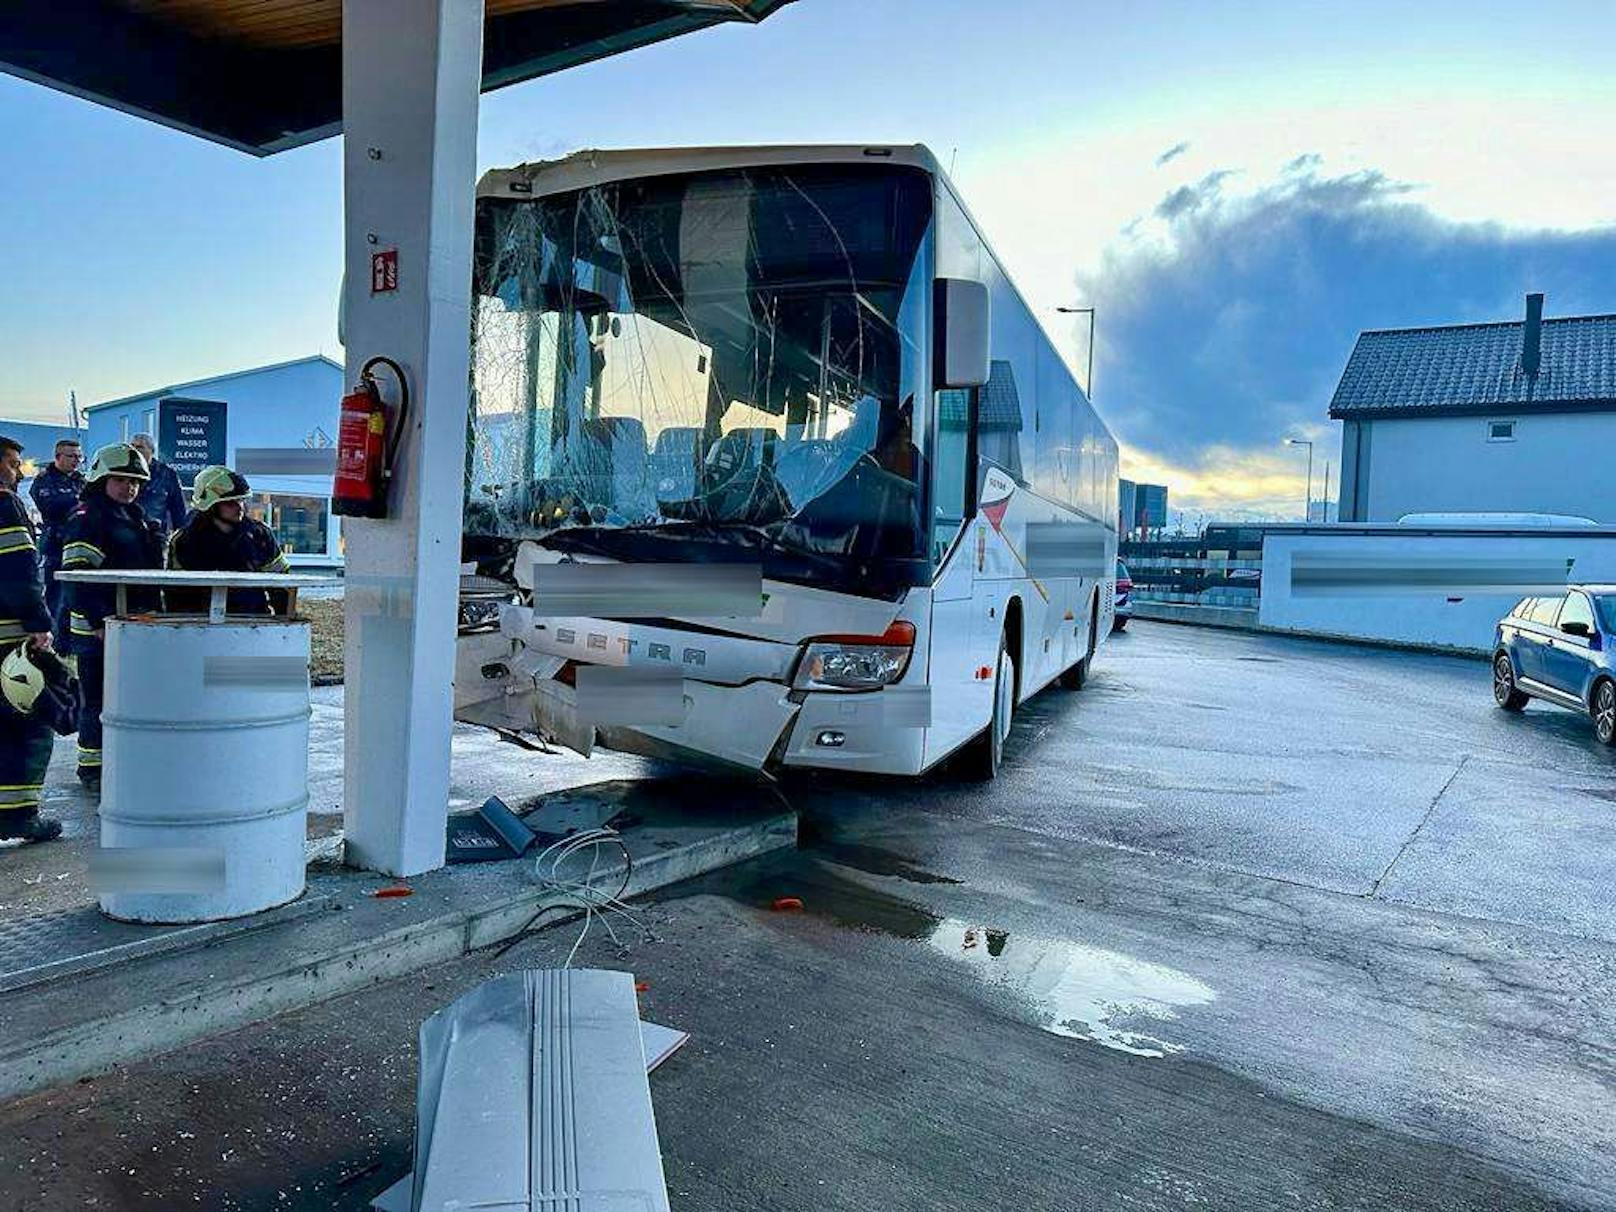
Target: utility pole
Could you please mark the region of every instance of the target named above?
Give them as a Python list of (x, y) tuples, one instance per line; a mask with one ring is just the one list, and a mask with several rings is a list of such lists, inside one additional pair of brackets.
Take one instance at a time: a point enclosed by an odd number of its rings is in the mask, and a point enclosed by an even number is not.
[(1321, 516), (1321, 522), (1328, 523), (1330, 519), (1328, 515), (1330, 484), (1330, 461), (1326, 460), (1324, 471)]
[(1298, 445), (1307, 447), (1308, 455), (1306, 491), (1303, 518), (1303, 522), (1310, 521), (1311, 492), (1311, 478), (1313, 447), (1313, 441), (1289, 437), (1284, 440), (1287, 445)]

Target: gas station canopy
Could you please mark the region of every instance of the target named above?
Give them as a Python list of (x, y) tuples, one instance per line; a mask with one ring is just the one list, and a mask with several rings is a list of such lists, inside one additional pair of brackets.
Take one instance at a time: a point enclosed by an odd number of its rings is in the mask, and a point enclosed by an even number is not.
[[(257, 155), (273, 154), (339, 133), (342, 127), (342, 0), (56, 0), (7, 6), (0, 18), (0, 70)], [(492, 90), (724, 22), (761, 20), (791, 0), (486, 0), (482, 91)]]

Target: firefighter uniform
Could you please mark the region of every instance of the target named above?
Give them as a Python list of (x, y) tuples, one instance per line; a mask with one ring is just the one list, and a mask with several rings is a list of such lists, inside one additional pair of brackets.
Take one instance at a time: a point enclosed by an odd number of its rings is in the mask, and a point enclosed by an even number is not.
[[(252, 492), (245, 478), (228, 468), (214, 465), (199, 472), (194, 485), (191, 519), (171, 537), (168, 550), (170, 570), (287, 573), (291, 568), (274, 533), (264, 523), (239, 513), (233, 520), (220, 519), (218, 507), (229, 502), (243, 503)], [(287, 613), (289, 595), (284, 591), (233, 589), (227, 595), (227, 612), (235, 614), (263, 615)], [(208, 590), (176, 590), (166, 592), (166, 609), (177, 612), (200, 612), (207, 609)]]
[(52, 620), (58, 646), (66, 645), (66, 629), (61, 614), (61, 586), (55, 579), (55, 572), (61, 568), (62, 537), (67, 518), (77, 506), (85, 481), (84, 476), (76, 470), (64, 473), (52, 462), (33, 479), (30, 493), (42, 520), (39, 538), (41, 568), (46, 606)]
[[(32, 710), (19, 710), (8, 694), (0, 697), (0, 838), (24, 838), (31, 841), (47, 840), (60, 834), (60, 825), (37, 817), (45, 776), (53, 747), (54, 733), (48, 722)], [(51, 622), (45, 603), (38, 568), (35, 530), (19, 498), (10, 490), (0, 489), (0, 663), (27, 646), (30, 635), (49, 631)]]
[[(97, 451), (81, 502), (68, 519), (64, 535), (62, 570), (160, 570), (163, 560), (161, 532), (134, 501), (125, 505), (106, 496), (105, 481), (110, 475), (143, 482), (147, 479), (145, 460), (131, 446), (116, 444)], [(116, 609), (117, 591), (111, 586), (68, 582), (64, 585), (70, 649), (78, 658), (79, 700), (78, 775), (88, 785), (99, 787), (102, 756), (101, 715), (105, 658), (104, 631), (106, 620)], [(160, 602), (157, 589), (131, 586), (126, 589), (127, 609), (132, 613), (155, 610)]]

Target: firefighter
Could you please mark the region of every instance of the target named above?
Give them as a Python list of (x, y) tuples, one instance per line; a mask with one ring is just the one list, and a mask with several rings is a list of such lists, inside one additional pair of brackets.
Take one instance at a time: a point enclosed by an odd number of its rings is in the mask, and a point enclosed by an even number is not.
[[(247, 479), (226, 466), (209, 466), (198, 473), (193, 488), (191, 517), (185, 526), (175, 532), (168, 546), (169, 568), (188, 571), (289, 572), (289, 564), (274, 533), (265, 524), (246, 515), (243, 502), (252, 494)], [(233, 589), (228, 593), (227, 608), (228, 613), (260, 615), (288, 613), (288, 594), (284, 591)], [(180, 612), (206, 611), (207, 590), (168, 590), (166, 608)]]
[(184, 524), (187, 513), (184, 493), (177, 473), (172, 466), (157, 456), (155, 445), (150, 434), (138, 433), (128, 441), (145, 459), (151, 479), (141, 491), (140, 504), (141, 511), (158, 526), (164, 539)]
[[(135, 503), (150, 474), (143, 455), (129, 444), (115, 443), (96, 450), (78, 508), (70, 515), (64, 533), (62, 570), (138, 570), (162, 568), (163, 558), (161, 531)], [(112, 586), (66, 582), (64, 595), (70, 648), (78, 657), (79, 701), (78, 777), (91, 792), (99, 793), (101, 780), (102, 708), (106, 621), (116, 608), (116, 592)], [(131, 586), (126, 589), (128, 610), (135, 612), (154, 610), (159, 603), (156, 589)]]
[(20, 478), (23, 446), (12, 438), (0, 437), (0, 838), (44, 842), (60, 836), (61, 823), (41, 818), (38, 810), (55, 734), (49, 724), (32, 708), (43, 689), (43, 676), (28, 658), (29, 649), (49, 650), (53, 639), (39, 574), (34, 528), (15, 491)]
[(67, 518), (76, 507), (85, 481), (79, 467), (83, 457), (80, 442), (69, 438), (55, 442), (52, 462), (34, 478), (29, 492), (42, 520), (40, 535), (41, 565), (46, 605), (52, 620), (56, 646), (66, 647), (65, 624), (61, 611), (61, 586), (54, 577), (61, 564), (62, 534)]

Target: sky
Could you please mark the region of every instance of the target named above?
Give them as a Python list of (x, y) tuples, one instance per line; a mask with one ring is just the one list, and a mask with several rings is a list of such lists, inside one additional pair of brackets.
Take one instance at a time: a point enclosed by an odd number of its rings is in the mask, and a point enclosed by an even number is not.
[[(1616, 74), (1608, 71), (1616, 4), (1584, 3), (1167, 3), (1104, 5), (1076, 0), (799, 0), (759, 26), (725, 26), (485, 96), (481, 111), (479, 169), (594, 147), (770, 142), (925, 142), (938, 154), (1057, 346), (1083, 378), (1087, 324), (1056, 313), (1061, 304), (1096, 307), (1094, 401), (1123, 446), (1123, 474), (1167, 484), (1184, 519), (1297, 517), (1305, 496), (1305, 457), (1285, 436), (1315, 440), (1315, 477), (1338, 455), (1339, 427), (1327, 419), (1328, 400), (1358, 331), (1368, 328), (1517, 318), (1528, 290), (1546, 292), (1548, 316), (1616, 311)], [(83, 404), (244, 366), (339, 350), (334, 331), (341, 245), (341, 165), (337, 139), (260, 161), (6, 76), (0, 83), (0, 416), (60, 420), (71, 389)]]

